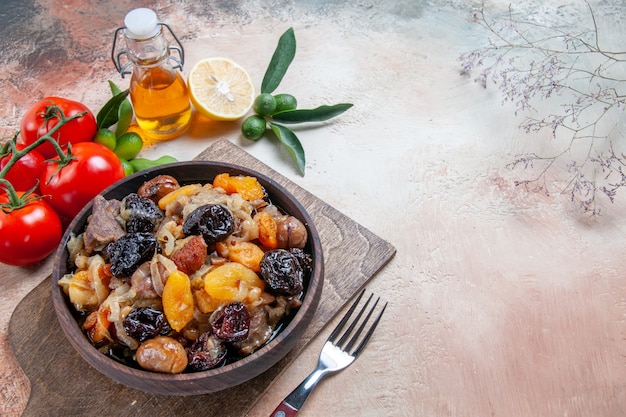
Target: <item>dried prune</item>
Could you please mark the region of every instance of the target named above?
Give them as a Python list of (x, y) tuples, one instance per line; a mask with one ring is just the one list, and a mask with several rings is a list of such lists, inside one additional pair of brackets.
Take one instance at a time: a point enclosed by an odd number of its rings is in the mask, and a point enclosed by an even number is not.
[(141, 342), (159, 335), (166, 335), (171, 332), (171, 328), (168, 323), (163, 312), (151, 307), (143, 307), (132, 309), (124, 319), (123, 324), (124, 329), (128, 335)]
[(266, 252), (260, 264), (261, 268), (261, 275), (274, 293), (288, 295), (296, 295), (303, 291), (304, 275), (304, 271), (298, 257), (289, 251), (282, 249), (278, 249)]
[(303, 249), (297, 248), (290, 248), (288, 251), (295, 255), (303, 269), (305, 276), (311, 274), (313, 261), (311, 255), (306, 253)]
[(232, 212), (225, 206), (218, 204), (207, 204), (197, 208), (190, 213), (185, 220), (183, 226), (183, 233), (188, 236), (191, 235), (202, 235), (208, 245), (210, 245), (223, 240), (234, 231), (234, 218)]
[(156, 238), (152, 233), (128, 233), (113, 242), (109, 243), (106, 247), (105, 251), (111, 263), (111, 273), (116, 277), (130, 277), (141, 264), (151, 259), (154, 254), (161, 251)]
[(143, 197), (135, 193), (131, 193), (122, 200), (120, 210), (120, 217), (125, 221), (127, 233), (152, 232), (160, 221), (163, 219), (163, 215), (156, 203), (147, 197)]
[(209, 331), (208, 331), (201, 334), (192, 344), (187, 353), (188, 365), (188, 369), (191, 371), (202, 371), (214, 368), (221, 364), (225, 361), (227, 354), (227, 349), (224, 343)]
[[(241, 341), (232, 343), (230, 347), (235, 352), (235, 355), (245, 356), (249, 355), (265, 344), (273, 335), (278, 321), (285, 311), (283, 307), (272, 307), (266, 306), (259, 308), (255, 308), (250, 311), (250, 329), (248, 337)], [(273, 323), (270, 323), (270, 315), (277, 318)], [(276, 297), (277, 302), (280, 300), (281, 296)]]
[(234, 342), (243, 340), (248, 337), (250, 325), (250, 315), (245, 305), (240, 302), (233, 302), (228, 304), (216, 313), (216, 316), (211, 324), (212, 331), (217, 337), (225, 342)]

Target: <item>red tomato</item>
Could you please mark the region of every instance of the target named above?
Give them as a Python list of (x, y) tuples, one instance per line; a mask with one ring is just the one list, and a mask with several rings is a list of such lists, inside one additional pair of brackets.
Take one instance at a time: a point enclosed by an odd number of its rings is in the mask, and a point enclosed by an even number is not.
[[(44, 158), (37, 150), (33, 150), (20, 158), (9, 170), (4, 177), (4, 178), (10, 182), (16, 191), (26, 191), (32, 189), (36, 184), (39, 179), (44, 167)], [(0, 170), (2, 170), (8, 163), (12, 155), (8, 154), (0, 160)], [(27, 146), (22, 144), (16, 144), (17, 151), (24, 149)], [(3, 188), (0, 188), (0, 195), (5, 192)]]
[[(29, 201), (25, 206), (8, 212), (0, 210), (0, 262), (17, 266), (31, 265), (45, 258), (55, 250), (61, 239), (63, 231), (59, 217), (49, 204), (42, 199)], [(8, 204), (8, 194), (0, 195), (0, 204)], [(23, 195), (20, 191), (18, 195)]]
[(83, 142), (72, 145), (72, 155), (74, 159), (59, 170), (58, 161), (48, 161), (40, 178), (40, 188), (42, 195), (48, 195), (52, 198), (48, 202), (60, 215), (71, 219), (92, 199), (107, 187), (120, 179), (124, 178), (124, 170), (121, 162), (114, 152), (104, 146), (94, 142)]
[[(92, 112), (84, 105), (78, 102), (58, 97), (46, 97), (33, 105), (25, 114), (21, 123), (21, 144), (30, 145), (59, 123), (56, 117), (45, 120), (46, 109), (51, 106), (58, 106), (67, 118), (84, 111), (88, 113), (65, 124), (56, 132), (51, 136), (64, 148), (68, 143), (76, 143), (92, 141), (97, 131), (97, 125), (96, 120)], [(45, 143), (36, 148), (47, 159), (56, 157), (57, 153), (51, 143)]]

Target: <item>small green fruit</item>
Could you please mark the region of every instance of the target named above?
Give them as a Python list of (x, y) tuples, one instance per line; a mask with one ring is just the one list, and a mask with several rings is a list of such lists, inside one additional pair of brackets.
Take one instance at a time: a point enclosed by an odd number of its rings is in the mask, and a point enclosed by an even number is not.
[(244, 137), (250, 140), (254, 141), (258, 140), (262, 137), (266, 130), (267, 125), (266, 120), (262, 117), (257, 115), (253, 115), (244, 120), (242, 127), (242, 133)]
[(276, 103), (275, 113), (282, 112), (280, 111), (295, 110), (297, 107), (297, 102), (296, 98), (292, 95), (288, 94), (278, 94), (274, 96)]
[(114, 151), (117, 156), (122, 159), (131, 160), (135, 158), (139, 153), (143, 146), (143, 141), (141, 137), (138, 133), (134, 132), (127, 132), (118, 138)]
[(256, 113), (261, 116), (271, 116), (276, 110), (276, 100), (271, 94), (267, 93), (263, 93), (256, 97), (253, 104), (253, 108)]
[(93, 141), (102, 145), (106, 147), (111, 150), (115, 149), (117, 143), (116, 136), (114, 132), (106, 128), (102, 128), (97, 131)]

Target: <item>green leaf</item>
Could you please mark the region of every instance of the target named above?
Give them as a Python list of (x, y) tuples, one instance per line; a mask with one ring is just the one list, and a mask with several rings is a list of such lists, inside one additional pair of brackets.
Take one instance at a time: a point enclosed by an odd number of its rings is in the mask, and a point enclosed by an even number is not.
[[(118, 137), (125, 133), (128, 129), (132, 121), (133, 115), (133, 109), (130, 102), (127, 97), (125, 100), (120, 103), (118, 111), (118, 119), (115, 131), (116, 136)], [(109, 79), (109, 83), (111, 91), (114, 96), (122, 93), (122, 90), (113, 82)]]
[(351, 103), (342, 103), (329, 106), (323, 105), (313, 109), (299, 109), (283, 111), (272, 115), (272, 119), (279, 122), (286, 123), (320, 122), (328, 120), (341, 114), (353, 106)]
[(118, 121), (115, 128), (116, 138), (126, 133), (132, 121), (133, 115), (133, 109), (130, 101), (127, 99), (120, 103), (118, 114)]
[(269, 122), (270, 127), (279, 140), (288, 150), (297, 166), (300, 173), (304, 176), (305, 170), (305, 153), (301, 143), (293, 131), (284, 126)]
[(97, 114), (96, 119), (98, 128), (108, 128), (119, 121), (119, 108), (121, 104), (127, 97), (129, 93), (129, 90), (125, 90), (109, 99)]
[(293, 28), (289, 28), (280, 38), (263, 79), (261, 87), (261, 93), (271, 93), (277, 88), (294, 58), (296, 50), (296, 42)]
[(108, 81), (111, 91), (112, 95), (114, 96), (118, 94), (122, 93), (122, 91), (113, 81), (109, 80)]

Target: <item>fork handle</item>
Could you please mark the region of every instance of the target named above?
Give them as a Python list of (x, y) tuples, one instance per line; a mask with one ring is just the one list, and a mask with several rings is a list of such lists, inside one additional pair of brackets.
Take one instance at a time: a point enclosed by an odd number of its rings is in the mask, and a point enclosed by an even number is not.
[(294, 417), (302, 407), (309, 395), (322, 377), (328, 373), (328, 371), (324, 369), (316, 369), (295, 388), (278, 406), (269, 417)]
[(295, 417), (299, 410), (293, 407), (283, 400), (270, 416), (271, 417)]

